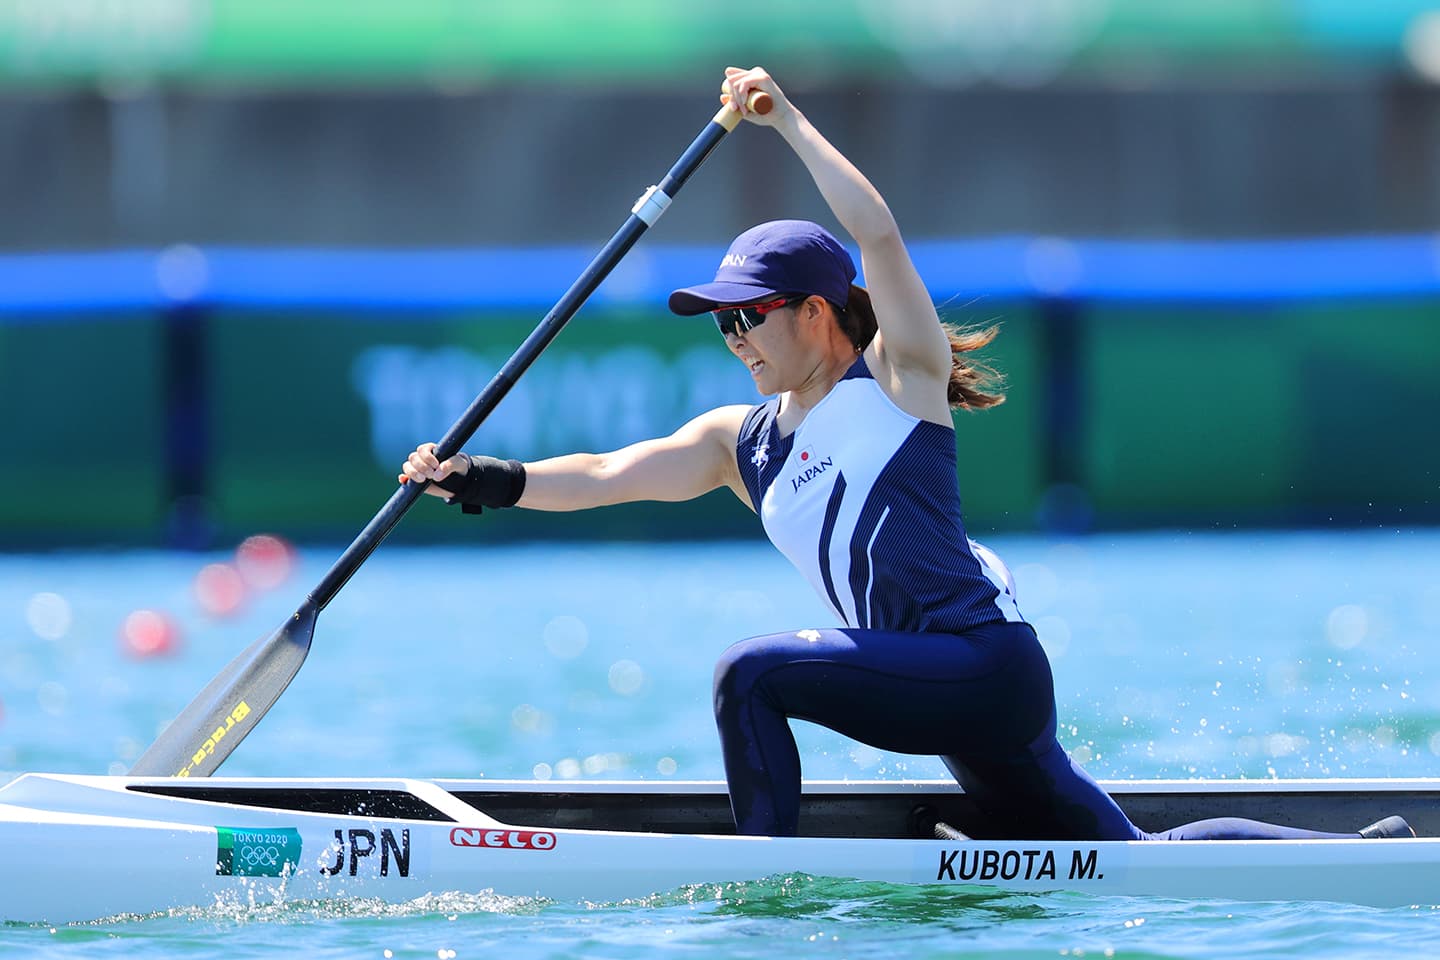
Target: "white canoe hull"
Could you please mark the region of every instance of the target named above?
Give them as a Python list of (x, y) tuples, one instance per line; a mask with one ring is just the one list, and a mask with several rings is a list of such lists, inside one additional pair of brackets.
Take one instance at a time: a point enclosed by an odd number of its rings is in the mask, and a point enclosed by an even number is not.
[[(365, 897), (394, 903), (451, 891), (610, 902), (702, 883), (737, 881), (791, 873), (907, 884), (958, 884), (1037, 892), (1068, 890), (1095, 895), (1246, 900), (1323, 900), (1387, 906), (1440, 903), (1440, 839), (1182, 842), (1089, 842), (953, 841), (864, 837), (751, 838), (717, 834), (631, 832), (503, 823), (459, 798), (469, 790), (529, 793), (556, 791), (557, 784), (395, 780), (355, 781), (207, 780), (210, 787), (284, 791), (286, 796), (342, 790), (350, 797), (375, 797), (377, 807), (402, 794), (422, 816), (365, 816), (363, 810), (285, 809), (141, 792), (177, 782), (29, 774), (0, 791), (0, 921), (59, 923), (227, 903)], [(956, 789), (951, 784), (823, 784), (832, 790), (894, 798)], [(1440, 795), (1440, 781), (1367, 781), (1366, 790), (1404, 786), (1407, 797)], [(1277, 790), (1267, 783), (1197, 785), (1244, 797)], [(677, 784), (625, 784), (626, 796), (675, 795)], [(607, 785), (571, 785), (579, 810), (587, 793), (602, 799)], [(724, 788), (714, 783), (677, 786), (712, 801)]]

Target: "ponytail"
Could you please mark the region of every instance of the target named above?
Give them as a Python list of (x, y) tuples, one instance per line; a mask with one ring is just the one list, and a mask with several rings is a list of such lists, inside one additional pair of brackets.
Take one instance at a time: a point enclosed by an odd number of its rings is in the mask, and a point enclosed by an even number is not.
[(941, 323), (951, 344), (952, 364), (947, 390), (947, 399), (952, 409), (979, 410), (999, 405), (1005, 400), (1003, 375), (982, 360), (968, 358), (964, 355), (986, 346), (999, 334), (998, 324), (984, 328), (962, 327), (948, 323)]
[[(999, 331), (998, 324), (983, 328), (963, 327), (948, 323), (941, 323), (949, 341), (952, 357), (952, 365), (947, 390), (947, 400), (952, 409), (979, 410), (999, 405), (1005, 400), (1003, 375), (983, 361), (965, 357), (971, 352), (989, 345)], [(879, 329), (869, 293), (864, 288), (851, 284), (847, 307), (837, 311), (841, 329), (859, 352), (867, 348)]]

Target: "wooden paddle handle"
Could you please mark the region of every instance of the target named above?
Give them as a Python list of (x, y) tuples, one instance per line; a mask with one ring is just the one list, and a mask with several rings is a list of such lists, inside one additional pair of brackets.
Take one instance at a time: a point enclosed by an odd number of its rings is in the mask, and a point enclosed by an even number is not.
[[(731, 106), (729, 90), (728, 85), (722, 83), (721, 88), (722, 107), (714, 118), (715, 122), (719, 123), (729, 131), (733, 131), (740, 121), (741, 117), (739, 111)], [(768, 114), (773, 107), (773, 99), (767, 92), (760, 90), (754, 90), (747, 99), (748, 109), (760, 115)]]

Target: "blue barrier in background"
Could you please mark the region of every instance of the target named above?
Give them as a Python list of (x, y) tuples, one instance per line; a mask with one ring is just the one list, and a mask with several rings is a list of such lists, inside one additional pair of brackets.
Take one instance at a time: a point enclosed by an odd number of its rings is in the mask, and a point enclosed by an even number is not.
[[(0, 255), (0, 315), (37, 317), (61, 312), (163, 309), (176, 306), (318, 306), (364, 310), (547, 307), (556, 301), (596, 251), (582, 247), (411, 251), (211, 248), (181, 246), (155, 251)], [(982, 296), (1006, 299), (1223, 302), (1276, 302), (1333, 298), (1431, 295), (1440, 293), (1440, 234), (1244, 242), (1141, 242), (1022, 237), (918, 242), (910, 245), (917, 267), (937, 300)], [(595, 294), (596, 303), (663, 303), (670, 290), (711, 277), (723, 247), (639, 247)]]
[[(541, 249), (383, 250), (200, 248), (183, 245), (157, 250), (0, 255), (0, 324), (64, 323), (70, 316), (123, 318), (144, 312), (162, 318), (165, 501), (176, 506), (167, 539), (174, 546), (204, 547), (209, 536), (204, 514), (187, 512), (186, 504), (201, 504), (209, 488), (212, 451), (206, 364), (211, 313), (217, 309), (316, 308), (355, 316), (442, 315), (456, 311), (542, 311), (553, 305), (596, 252), (579, 246)], [(946, 305), (982, 299), (1029, 303), (1038, 319), (1042, 471), (1055, 496), (1042, 509), (1046, 526), (1079, 529), (1086, 524), (1084, 503), (1065, 500), (1084, 479), (1087, 311), (1094, 304), (1282, 305), (1352, 298), (1374, 300), (1440, 297), (1440, 234), (1234, 242), (1145, 242), (1026, 237), (914, 242), (910, 250), (936, 301)], [(711, 277), (724, 246), (641, 246), (631, 252), (591, 300), (597, 305), (629, 305), (661, 313), (670, 290)]]

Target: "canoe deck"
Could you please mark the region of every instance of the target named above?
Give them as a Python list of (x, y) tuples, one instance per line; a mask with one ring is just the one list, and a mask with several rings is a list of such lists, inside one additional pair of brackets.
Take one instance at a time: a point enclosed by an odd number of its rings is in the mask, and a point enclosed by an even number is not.
[[(1420, 836), (1440, 836), (1440, 781), (1436, 780), (1152, 781), (1114, 781), (1102, 783), (1141, 830), (1158, 831), (1201, 819), (1234, 816), (1341, 834), (1394, 814), (1403, 815)], [(606, 782), (458, 781), (435, 781), (457, 800), (503, 823), (538, 828), (706, 835), (734, 835), (731, 811), (723, 783)], [(801, 837), (914, 838), (911, 812), (918, 806), (930, 807), (940, 818), (975, 839), (999, 838), (972, 801), (955, 784), (941, 781), (848, 783), (815, 781), (804, 785), (800, 823)], [(406, 791), (296, 785), (291, 787), (174, 780), (129, 786), (129, 790), (172, 797), (280, 809), (425, 820), (450, 818)]]

